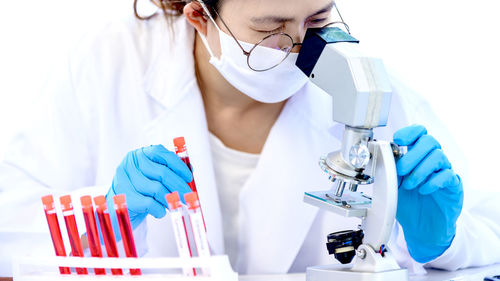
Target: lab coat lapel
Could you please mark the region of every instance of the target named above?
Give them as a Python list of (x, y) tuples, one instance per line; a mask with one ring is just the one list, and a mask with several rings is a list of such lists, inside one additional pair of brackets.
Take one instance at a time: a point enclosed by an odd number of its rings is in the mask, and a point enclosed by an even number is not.
[(289, 100), (271, 131), (254, 174), (249, 179), (240, 196), (241, 211), (240, 244), (241, 253), (239, 263), (240, 273), (286, 273), (292, 264), (311, 226), (318, 209), (302, 202), (304, 192), (314, 190), (326, 190), (332, 186), (327, 177), (318, 166), (318, 161), (320, 156), (337, 148), (340, 143), (329, 131), (333, 124), (331, 120), (331, 99), (323, 92), (309, 82), (304, 89)]
[[(176, 20), (174, 24), (175, 44), (172, 45), (169, 30), (158, 31), (157, 38), (164, 38), (165, 43), (154, 56), (152, 71), (147, 73), (145, 81), (145, 91), (163, 108), (145, 128), (144, 133), (145, 144), (161, 144), (173, 151), (173, 137), (185, 136), (186, 143), (192, 166), (201, 205), (203, 209), (209, 243), (213, 254), (223, 254), (223, 243), (221, 218), (211, 154), (208, 139), (208, 131), (202, 98), (195, 75), (193, 54), (194, 36), (194, 29), (189, 27), (183, 18)], [(148, 223), (148, 232), (160, 234), (171, 227), (168, 220), (156, 220), (150, 219)], [(151, 233), (151, 245), (155, 245), (163, 239)], [(156, 238), (156, 244), (152, 243)]]

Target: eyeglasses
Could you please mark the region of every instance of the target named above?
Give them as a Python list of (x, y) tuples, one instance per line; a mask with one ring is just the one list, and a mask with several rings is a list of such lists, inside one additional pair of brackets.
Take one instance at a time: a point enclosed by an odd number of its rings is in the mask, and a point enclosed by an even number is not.
[[(247, 58), (247, 64), (250, 69), (254, 71), (261, 72), (269, 70), (281, 64), (289, 55), (296, 46), (300, 46), (303, 44), (294, 42), (292, 37), (288, 34), (283, 32), (270, 34), (266, 36), (257, 43), (247, 52), (215, 9), (214, 12), (216, 14), (242, 51)], [(349, 34), (350, 34), (349, 26), (344, 21), (335, 3), (334, 6), (340, 18), (340, 21), (331, 22), (322, 27), (325, 27), (336, 24), (340, 24), (344, 26)], [(270, 50), (274, 50), (271, 54)]]

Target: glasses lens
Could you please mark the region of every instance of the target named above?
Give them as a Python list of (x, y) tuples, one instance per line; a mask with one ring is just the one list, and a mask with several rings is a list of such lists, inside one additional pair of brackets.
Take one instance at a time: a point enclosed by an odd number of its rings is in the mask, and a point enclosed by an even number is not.
[(248, 64), (250, 68), (256, 71), (263, 71), (268, 70), (280, 64), (288, 55), (293, 47), (293, 42), (290, 36), (283, 34), (274, 34), (265, 38), (251, 50), (248, 59)]

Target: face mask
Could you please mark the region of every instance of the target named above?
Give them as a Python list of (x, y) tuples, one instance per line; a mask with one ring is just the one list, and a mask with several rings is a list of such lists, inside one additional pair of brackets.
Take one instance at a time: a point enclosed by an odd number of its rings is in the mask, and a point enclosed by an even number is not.
[[(290, 53), (286, 59), (274, 68), (262, 72), (258, 72), (250, 69), (247, 63), (247, 56), (243, 55), (242, 51), (232, 37), (221, 30), (217, 25), (211, 16), (209, 16), (219, 32), (221, 51), (220, 59), (216, 57), (211, 50), (205, 37), (199, 34), (211, 57), (210, 62), (231, 85), (254, 100), (264, 103), (276, 103), (281, 102), (289, 98), (296, 93), (308, 82), (308, 77), (294, 64), (299, 53)], [(280, 51), (265, 47), (259, 46), (255, 48), (260, 48), (258, 57), (252, 57), (252, 63), (260, 64), (262, 60), (262, 65), (273, 56), (281, 56)], [(254, 44), (239, 41), (242, 47), (248, 51), (253, 48)], [(210, 15), (204, 4), (202, 5), (206, 13)]]

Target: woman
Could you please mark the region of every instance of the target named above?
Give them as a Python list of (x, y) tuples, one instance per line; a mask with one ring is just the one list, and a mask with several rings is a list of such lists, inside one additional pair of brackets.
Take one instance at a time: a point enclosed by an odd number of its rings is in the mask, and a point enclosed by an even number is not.
[[(270, 1), (221, 0), (158, 2), (163, 12), (149, 19), (136, 19), (110, 25), (95, 38), (83, 42), (71, 55), (61, 74), (52, 81), (49, 92), (52, 98), (34, 127), (17, 137), (0, 169), (4, 197), (11, 196), (1, 210), (23, 203), (25, 216), (40, 213), (39, 196), (49, 193), (60, 194), (72, 192), (73, 198), (82, 194), (126, 194), (139, 252), (152, 256), (177, 255), (163, 196), (170, 192), (188, 193), (192, 175), (174, 153), (166, 149), (174, 137), (185, 136), (188, 146), (200, 199), (204, 212), (210, 246), (214, 254), (228, 254), (234, 268), (240, 273), (280, 273), (304, 271), (307, 266), (332, 262), (323, 247), (326, 234), (340, 230), (356, 228), (359, 220), (335, 216), (302, 203), (303, 192), (309, 190), (328, 190), (331, 184), (317, 165), (318, 156), (339, 148), (342, 126), (331, 121), (331, 98), (308, 81), (293, 64), (299, 46), (281, 63), (262, 57), (247, 59), (242, 50), (275, 33), (286, 33), (296, 42), (301, 42), (307, 28), (323, 26), (334, 19), (332, 0), (276, 0)], [(489, 251), (489, 247), (500, 247), (498, 226), (483, 223), (478, 219), (498, 216), (492, 211), (473, 212), (472, 207), (462, 210), (463, 195), (461, 178), (454, 172), (439, 143), (421, 126), (408, 126), (414, 122), (425, 123), (431, 132), (442, 134), (442, 130), (426, 103), (410, 92), (403, 91), (395, 80), (390, 125), (374, 132), (378, 139), (392, 140), (396, 142), (410, 147), (409, 153), (397, 163), (400, 182), (399, 203), (397, 217), (399, 224), (395, 229), (391, 245), (399, 262), (405, 267), (422, 268), (422, 264), (449, 269), (500, 262), (500, 254)], [(2, 225), (22, 230), (16, 218), (2, 218)], [(270, 63), (265, 69), (256, 69), (251, 61)], [(33, 225), (43, 225), (41, 218), (33, 218)], [(471, 237), (482, 237), (471, 248)], [(24, 191), (22, 198), (14, 196), (21, 187)]]

